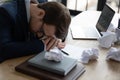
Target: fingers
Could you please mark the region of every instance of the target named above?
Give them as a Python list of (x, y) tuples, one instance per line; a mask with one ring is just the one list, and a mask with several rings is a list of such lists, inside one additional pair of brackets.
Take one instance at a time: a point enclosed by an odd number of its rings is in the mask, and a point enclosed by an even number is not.
[(46, 50), (48, 51), (56, 46), (58, 43), (59, 42), (58, 39), (57, 39), (53, 37), (48, 37), (45, 41), (44, 39), (44, 43), (46, 46)]
[(44, 44), (46, 45), (50, 42), (51, 38), (49, 36), (48, 38), (44, 40)]
[(62, 42), (62, 40), (60, 38), (59, 41), (57, 45), (57, 46), (59, 49), (63, 49), (65, 46), (65, 42)]
[(65, 47), (65, 43), (59, 43), (57, 47), (60, 49), (63, 49)]
[(48, 51), (56, 46), (57, 42), (57, 40), (53, 38), (51, 39), (50, 40), (46, 45), (47, 45), (46, 50), (48, 50)]
[(63, 49), (65, 47), (65, 43), (63, 42), (62, 41), (62, 40), (54, 37), (49, 37), (43, 41), (46, 46), (46, 50), (48, 51), (53, 48), (56, 47), (60, 48), (58, 49)]

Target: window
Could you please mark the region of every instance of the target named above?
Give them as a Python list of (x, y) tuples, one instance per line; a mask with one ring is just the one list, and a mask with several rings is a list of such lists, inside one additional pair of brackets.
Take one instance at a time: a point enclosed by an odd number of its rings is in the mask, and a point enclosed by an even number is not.
[(72, 15), (76, 15), (82, 11), (89, 10), (97, 10), (97, 6), (98, 0), (47, 0), (50, 1), (57, 1), (61, 2), (66, 6), (67, 6), (69, 10), (70, 8), (70, 12)]
[(105, 3), (109, 4), (115, 11), (120, 13), (120, 9), (118, 9), (118, 6), (120, 8), (120, 0), (47, 0), (50, 1), (56, 1), (61, 2), (65, 5), (70, 9), (71, 12), (72, 10), (72, 14), (75, 13), (76, 14), (77, 12), (77, 14), (82, 11), (89, 10), (100, 10), (100, 12), (103, 8)]
[(106, 3), (110, 5), (116, 12), (120, 13), (120, 0), (107, 0), (107, 2)]
[(72, 10), (82, 11), (89, 10), (96, 10), (97, 8), (97, 0), (67, 0), (67, 7)]

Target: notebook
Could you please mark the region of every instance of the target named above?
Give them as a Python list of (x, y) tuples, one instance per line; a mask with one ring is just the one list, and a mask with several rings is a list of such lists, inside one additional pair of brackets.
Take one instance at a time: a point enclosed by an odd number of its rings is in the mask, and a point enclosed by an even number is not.
[[(77, 64), (66, 76), (62, 76), (57, 74), (52, 73), (48, 71), (43, 70), (29, 65), (27, 61), (24, 62), (15, 67), (15, 70), (22, 73), (26, 74), (30, 76), (32, 76), (39, 79), (40, 80), (77, 80), (85, 71), (85, 67), (80, 63)], [(22, 74), (18, 75), (21, 76), (21, 75)]]
[(59, 62), (55, 62), (55, 61), (48, 60), (44, 58), (46, 51), (44, 51), (40, 53), (32, 58), (28, 60), (28, 64), (35, 67), (48, 71), (54, 73), (64, 76), (65, 76), (76, 66), (78, 62), (77, 59), (69, 58), (71, 57), (64, 56), (63, 60)]
[[(101, 13), (102, 14), (94, 15), (93, 13), (93, 17), (91, 14), (85, 14), (83, 15), (81, 12), (78, 17), (73, 18), (73, 24), (72, 21), (70, 26), (73, 39), (97, 39), (102, 36), (101, 32), (106, 32), (110, 24), (115, 13), (115, 11), (110, 7), (106, 4), (105, 5)], [(94, 22), (93, 24), (92, 20), (96, 19), (97, 16), (98, 18), (98, 20), (94, 21)], [(79, 20), (81, 19), (85, 19), (86, 20)], [(88, 17), (88, 15), (90, 19), (86, 19), (89, 18)], [(101, 17), (98, 17), (99, 15)], [(87, 13), (87, 11), (85, 12)], [(82, 16), (80, 15), (82, 14)], [(89, 21), (87, 20), (91, 20)]]

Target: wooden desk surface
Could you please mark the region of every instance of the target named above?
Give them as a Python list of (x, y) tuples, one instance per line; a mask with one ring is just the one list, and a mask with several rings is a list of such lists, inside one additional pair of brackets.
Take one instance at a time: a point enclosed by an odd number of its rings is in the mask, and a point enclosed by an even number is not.
[[(79, 47), (83, 46), (81, 47), (88, 48), (98, 48), (99, 50), (99, 56), (98, 60), (94, 61), (90, 61), (88, 64), (84, 64), (86, 68), (86, 72), (81, 76), (80, 77), (78, 80), (120, 80), (120, 62), (110, 61), (106, 61), (106, 54), (109, 49), (106, 49), (99, 47), (99, 45), (97, 41), (98, 40), (73, 40), (71, 36), (71, 35), (70, 31), (67, 37), (66, 42), (68, 44), (74, 45)], [(8, 60), (0, 64), (0, 80), (40, 80), (33, 77), (31, 77), (27, 75), (17, 72), (14, 70), (15, 66), (16, 66), (21, 63), (28, 59), (28, 58), (32, 56), (28, 56), (24, 57), (13, 59)], [(113, 46), (119, 48), (119, 45), (118, 45)]]
[[(99, 50), (99, 56), (98, 60), (94, 61), (90, 61), (88, 64), (84, 64), (86, 68), (86, 72), (81, 76), (80, 77), (78, 80), (120, 80), (120, 62), (112, 61), (106, 61), (106, 55), (109, 49), (101, 48), (99, 45), (98, 41), (96, 40), (72, 40), (70, 33), (68, 36), (69, 38), (67, 39), (67, 43), (70, 44), (80, 47), (83, 46), (81, 47), (88, 48), (98, 48)], [(112, 47), (120, 48), (119, 46), (120, 46), (120, 45), (115, 45), (115, 46)]]

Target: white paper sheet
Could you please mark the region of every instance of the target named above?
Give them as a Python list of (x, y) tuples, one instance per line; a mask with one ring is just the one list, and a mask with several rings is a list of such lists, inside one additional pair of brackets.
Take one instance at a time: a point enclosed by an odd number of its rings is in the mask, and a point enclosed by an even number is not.
[(75, 59), (78, 59), (78, 62), (80, 60), (82, 53), (85, 49), (88, 49), (86, 48), (78, 47), (76, 46), (67, 44), (64, 49), (61, 49), (64, 51), (68, 53), (69, 55), (68, 56)]

